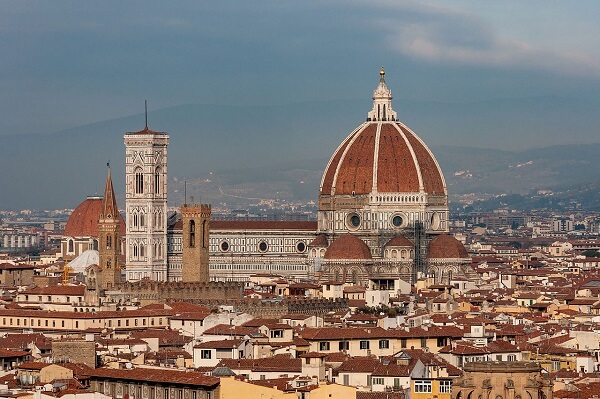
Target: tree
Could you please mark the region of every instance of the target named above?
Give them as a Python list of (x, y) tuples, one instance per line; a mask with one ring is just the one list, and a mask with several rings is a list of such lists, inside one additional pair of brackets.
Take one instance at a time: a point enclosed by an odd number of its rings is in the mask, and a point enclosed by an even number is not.
[(600, 258), (600, 252), (599, 252), (595, 250), (585, 250), (587, 251), (583, 251), (582, 254), (583, 255), (586, 257)]

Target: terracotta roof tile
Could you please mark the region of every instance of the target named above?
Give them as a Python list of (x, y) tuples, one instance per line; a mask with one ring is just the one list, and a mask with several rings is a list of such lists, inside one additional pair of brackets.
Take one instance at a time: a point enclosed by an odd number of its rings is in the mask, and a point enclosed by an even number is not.
[[(85, 237), (89, 236), (94, 237), (98, 237), (98, 222), (103, 209), (102, 207), (103, 201), (102, 197), (89, 197), (77, 206), (70, 216), (65, 227), (64, 234), (65, 236), (76, 237)], [(124, 236), (126, 232), (125, 223), (121, 214), (119, 213), (120, 234)]]
[(373, 259), (369, 248), (360, 238), (350, 233), (346, 233), (333, 241), (326, 251), (325, 255), (325, 259)]
[(462, 243), (455, 238), (447, 234), (440, 234), (431, 240), (428, 249), (428, 257), (431, 259), (462, 259), (469, 258), (468, 252)]

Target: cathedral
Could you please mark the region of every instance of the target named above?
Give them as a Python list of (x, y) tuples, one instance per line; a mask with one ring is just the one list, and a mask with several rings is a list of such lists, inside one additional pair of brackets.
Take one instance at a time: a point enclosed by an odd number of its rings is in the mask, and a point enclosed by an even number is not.
[(448, 283), (453, 275), (462, 274), (471, 261), (464, 246), (449, 234), (448, 194), (443, 174), (433, 154), (421, 139), (398, 119), (392, 105), (392, 93), (385, 82), (385, 72), (382, 67), (377, 87), (373, 94), (373, 105), (364, 122), (348, 135), (333, 153), (323, 174), (319, 192), (317, 221), (210, 221), (210, 206), (203, 204), (182, 204), (180, 213), (167, 215), (167, 149), (170, 135), (148, 129), (124, 134), (126, 169), (125, 219), (117, 212), (109, 169), (104, 198), (86, 199), (73, 213), (67, 224), (62, 249), (64, 258), (73, 262), (86, 251), (99, 251), (98, 262), (103, 278), (95, 283), (107, 288), (124, 278), (128, 282), (151, 281), (166, 282), (247, 281), (250, 276), (260, 274), (278, 275), (296, 281), (342, 281), (394, 290), (403, 282), (413, 283), (422, 275), (433, 275), (438, 282)]

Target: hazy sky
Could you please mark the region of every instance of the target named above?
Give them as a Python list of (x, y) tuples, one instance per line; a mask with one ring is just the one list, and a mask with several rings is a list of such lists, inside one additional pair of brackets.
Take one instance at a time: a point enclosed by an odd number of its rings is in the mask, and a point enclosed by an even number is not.
[(53, 132), (83, 124), (139, 113), (148, 98), (150, 110), (187, 103), (244, 104), (291, 103), (316, 99), (358, 99), (370, 94), (375, 86), (379, 65), (385, 65), (396, 98), (419, 101), (468, 102), (543, 96), (555, 96), (595, 101), (600, 94), (600, 1), (402, 1), (398, 0), (338, 1), (95, 1), (14, 1), (0, 1), (0, 135)]

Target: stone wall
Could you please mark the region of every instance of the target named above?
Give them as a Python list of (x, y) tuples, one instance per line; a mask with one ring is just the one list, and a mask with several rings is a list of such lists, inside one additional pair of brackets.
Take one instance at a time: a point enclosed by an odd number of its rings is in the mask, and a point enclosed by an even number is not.
[(289, 313), (312, 315), (323, 315), (329, 312), (342, 311), (348, 310), (348, 304), (347, 299), (338, 299), (334, 300), (326, 299), (298, 298), (285, 298), (280, 300), (241, 299), (235, 300), (220, 301), (214, 300), (200, 300), (193, 302), (212, 309), (223, 305), (232, 307), (235, 312), (247, 313), (256, 317), (273, 318), (278, 318)]
[(169, 282), (165, 283), (153, 282), (139, 282), (135, 283), (129, 282), (121, 285), (120, 290), (124, 297), (128, 297), (132, 299), (137, 298), (142, 306), (154, 303), (159, 303), (171, 301), (184, 301), (195, 302), (203, 300), (211, 300), (222, 301), (230, 299), (237, 299), (242, 298), (244, 285), (240, 282)]
[(56, 361), (67, 361), (71, 363), (82, 363), (92, 368), (96, 368), (96, 357), (95, 342), (91, 341), (77, 340), (62, 340), (60, 341), (52, 341), (52, 355)]

